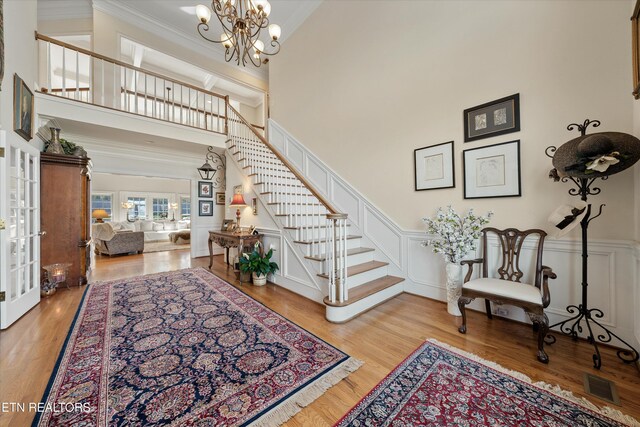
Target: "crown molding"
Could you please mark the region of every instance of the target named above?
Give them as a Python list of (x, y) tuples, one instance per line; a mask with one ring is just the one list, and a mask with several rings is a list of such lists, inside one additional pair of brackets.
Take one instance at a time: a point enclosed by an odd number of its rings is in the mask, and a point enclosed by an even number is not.
[(38, 1), (37, 8), (37, 16), (39, 21), (67, 20), (70, 19), (81, 19), (92, 18), (93, 14), (93, 11), (90, 0), (59, 0), (55, 1)]
[[(146, 31), (156, 36), (179, 45), (194, 52), (196, 47), (201, 47), (196, 51), (202, 55), (221, 64), (229, 64), (224, 59), (224, 51), (222, 47), (213, 43), (208, 42), (199, 36), (194, 29), (194, 34), (188, 34), (182, 31), (172, 28), (171, 24), (160, 21), (150, 17), (142, 11), (118, 1), (112, 0), (92, 0), (93, 9), (105, 13)], [(253, 77), (264, 81), (268, 81), (268, 70), (260, 68), (242, 68), (238, 67), (240, 71)]]

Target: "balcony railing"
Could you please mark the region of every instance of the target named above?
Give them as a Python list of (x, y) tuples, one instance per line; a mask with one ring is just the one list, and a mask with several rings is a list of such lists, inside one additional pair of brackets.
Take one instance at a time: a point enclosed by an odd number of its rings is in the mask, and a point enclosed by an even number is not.
[(46, 36), (36, 33), (36, 40), (38, 40), (40, 61), (39, 74), (40, 92), (81, 102), (104, 107), (214, 132), (226, 134), (228, 129), (227, 116), (229, 97), (199, 88), (166, 76), (134, 66)]

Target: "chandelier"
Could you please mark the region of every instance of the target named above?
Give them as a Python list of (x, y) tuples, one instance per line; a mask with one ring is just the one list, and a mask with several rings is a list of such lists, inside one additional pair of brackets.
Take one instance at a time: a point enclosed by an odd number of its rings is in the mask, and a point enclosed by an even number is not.
[[(225, 59), (228, 63), (235, 58), (238, 65), (245, 66), (248, 60), (257, 67), (268, 62), (268, 58), (263, 57), (277, 54), (280, 49), (279, 39), (281, 34), (281, 28), (275, 24), (269, 24), (268, 16), (272, 7), (267, 0), (213, 0), (210, 8), (204, 5), (197, 5), (196, 14), (200, 21), (197, 27), (198, 33), (205, 39), (211, 42), (223, 44), (225, 51)], [(209, 24), (212, 14), (212, 9), (221, 24), (223, 31), (218, 40), (210, 38), (205, 34), (210, 30)], [(271, 46), (275, 49), (271, 52), (265, 52), (263, 42), (259, 39), (261, 31), (267, 27), (271, 40)]]

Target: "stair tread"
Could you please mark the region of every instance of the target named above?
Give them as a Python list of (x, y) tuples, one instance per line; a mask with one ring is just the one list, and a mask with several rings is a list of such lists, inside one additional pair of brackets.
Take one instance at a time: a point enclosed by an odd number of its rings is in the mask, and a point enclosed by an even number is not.
[[(371, 270), (386, 266), (390, 263), (378, 261), (370, 261), (364, 263), (355, 265), (353, 266), (347, 267), (347, 277), (351, 277)], [(319, 277), (328, 278), (328, 274), (318, 274)]]
[(327, 215), (326, 213), (303, 213), (293, 214), (289, 214), (283, 213), (285, 214), (275, 214), (276, 217), (280, 217), (297, 216), (323, 216), (323, 217)]
[(331, 303), (328, 296), (324, 298), (324, 303), (329, 306), (340, 307), (346, 306), (354, 303), (367, 297), (404, 281), (404, 278), (388, 275), (361, 285), (355, 288), (349, 290), (349, 297), (347, 301), (340, 303), (339, 302)]
[[(376, 250), (372, 248), (361, 247), (357, 248), (347, 249), (347, 256), (355, 255), (359, 254), (364, 253), (375, 251)], [(321, 254), (323, 255), (315, 256), (305, 256), (306, 260), (307, 259), (318, 261), (323, 261), (327, 259), (326, 254)]]
[[(327, 241), (326, 237), (321, 239), (316, 239), (308, 241), (303, 241), (295, 240), (294, 243), (305, 244), (320, 243), (325, 242)], [(363, 237), (359, 235), (347, 235), (346, 238), (347, 240), (359, 238)]]

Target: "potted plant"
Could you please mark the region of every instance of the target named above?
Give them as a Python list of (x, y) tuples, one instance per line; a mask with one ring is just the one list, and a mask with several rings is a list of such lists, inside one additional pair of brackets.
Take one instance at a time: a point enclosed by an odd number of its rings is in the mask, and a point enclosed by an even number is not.
[(257, 286), (262, 286), (266, 284), (267, 274), (274, 273), (280, 268), (277, 263), (270, 261), (273, 254), (273, 248), (270, 248), (268, 252), (265, 254), (260, 250), (261, 246), (260, 242), (257, 242), (254, 247), (253, 251), (249, 254), (243, 253), (239, 260), (239, 268), (242, 273), (251, 273), (252, 275), (253, 284)]
[(434, 253), (442, 254), (446, 261), (447, 291), (448, 313), (457, 316), (462, 316), (457, 305), (457, 301), (461, 293), (461, 279), (462, 267), (459, 263), (467, 253), (476, 249), (476, 244), (481, 234), (482, 226), (488, 223), (494, 212), (489, 211), (485, 216), (476, 216), (471, 208), (464, 217), (460, 215), (449, 205), (446, 211), (439, 207), (434, 218), (423, 218), (428, 234), (437, 238), (423, 242), (421, 246), (432, 246)]

